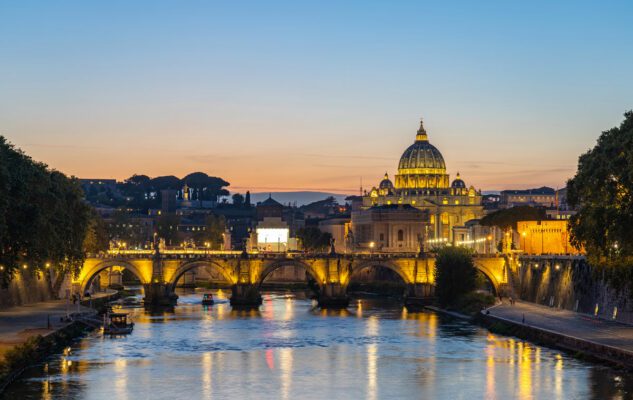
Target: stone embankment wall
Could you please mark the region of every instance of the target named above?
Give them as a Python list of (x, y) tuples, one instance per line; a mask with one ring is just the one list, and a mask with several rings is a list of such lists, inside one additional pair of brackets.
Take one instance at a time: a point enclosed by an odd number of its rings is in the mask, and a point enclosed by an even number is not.
[(0, 309), (29, 304), (37, 302), (50, 300), (54, 298), (51, 288), (50, 280), (45, 273), (34, 273), (30, 271), (19, 270), (14, 276), (7, 288), (0, 287)]
[(621, 289), (616, 289), (582, 257), (560, 256), (523, 256), (511, 263), (511, 283), (517, 296), (522, 300), (559, 308), (595, 315), (602, 318), (615, 320), (627, 323), (633, 323), (633, 282), (623, 284)]

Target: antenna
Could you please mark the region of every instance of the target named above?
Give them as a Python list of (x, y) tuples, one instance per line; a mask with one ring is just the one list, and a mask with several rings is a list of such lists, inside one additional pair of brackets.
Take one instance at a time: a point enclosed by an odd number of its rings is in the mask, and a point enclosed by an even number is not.
[(363, 190), (362, 179), (362, 175), (360, 178), (360, 195), (362, 198), (363, 194)]

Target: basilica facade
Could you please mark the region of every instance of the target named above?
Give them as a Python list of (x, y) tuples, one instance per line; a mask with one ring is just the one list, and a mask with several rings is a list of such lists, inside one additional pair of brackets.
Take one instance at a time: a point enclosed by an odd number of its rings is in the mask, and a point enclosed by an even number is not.
[[(437, 148), (430, 143), (422, 121), (415, 137), (415, 142), (405, 150), (400, 159), (394, 182), (390, 178), (386, 172), (379, 184), (363, 194), (361, 208), (352, 213), (352, 228), (356, 227), (358, 231), (371, 229), (359, 226), (360, 222), (366, 219), (366, 214), (377, 207), (404, 205), (423, 211), (419, 214), (421, 221), (400, 221), (396, 232), (410, 232), (416, 236), (403, 241), (408, 244), (401, 250), (411, 250), (412, 243), (417, 243), (419, 248), (423, 243), (450, 242), (459, 239), (454, 237), (454, 228), (464, 226), (467, 221), (480, 218), (484, 215), (481, 191), (467, 185), (458, 172), (455, 179), (451, 182), (443, 156)], [(363, 247), (368, 240), (373, 244), (377, 238), (361, 234), (356, 243)], [(422, 238), (419, 230), (415, 225), (423, 226)]]

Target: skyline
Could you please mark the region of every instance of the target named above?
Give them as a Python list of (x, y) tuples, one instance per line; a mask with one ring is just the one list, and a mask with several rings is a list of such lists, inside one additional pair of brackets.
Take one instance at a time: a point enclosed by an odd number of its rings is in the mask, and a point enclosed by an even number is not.
[(549, 186), (559, 189), (576, 171), (578, 156), (594, 146), (600, 133), (620, 124), (624, 111), (632, 108), (633, 81), (628, 80), (633, 30), (628, 21), (633, 5), (622, 2), (597, 5), (585, 2), (515, 4), (455, 2), (444, 6), (403, 2), (395, 5), (365, 3), (312, 5), (288, 3), (237, 5), (216, 3), (179, 6), (161, 2), (115, 3), (104, 6), (67, 2), (34, 6), (24, 2), (0, 5), (0, 53), (8, 56), (0, 65), (0, 106), (0, 134), (38, 161), (79, 178), (126, 178), (134, 174), (183, 176), (196, 170), (227, 179), (231, 191), (282, 191), (305, 190), (357, 194), (361, 178), (365, 189), (378, 184), (385, 171), (393, 178), (401, 154), (413, 141), (422, 116), (431, 141), (442, 153), (452, 180), (459, 171), (466, 183), (484, 191)]

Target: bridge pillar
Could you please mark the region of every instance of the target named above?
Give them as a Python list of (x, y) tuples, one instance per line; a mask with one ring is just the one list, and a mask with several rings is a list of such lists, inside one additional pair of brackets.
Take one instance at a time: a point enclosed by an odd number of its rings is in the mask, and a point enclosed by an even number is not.
[(231, 306), (241, 308), (256, 308), (262, 304), (262, 297), (260, 293), (257, 285), (246, 283), (239, 283), (232, 286), (232, 294), (230, 300)]
[(347, 287), (338, 283), (326, 283), (321, 286), (318, 301), (318, 305), (322, 308), (326, 308), (337, 309), (346, 308), (349, 304), (349, 298), (347, 294)]
[(163, 283), (152, 283), (143, 285), (145, 295), (144, 299), (144, 303), (146, 307), (156, 307), (173, 306), (177, 303), (178, 296), (172, 291), (171, 286)]
[(404, 304), (407, 309), (412, 310), (417, 310), (422, 308), (427, 305), (430, 305), (433, 301), (435, 294), (435, 289), (434, 285), (427, 283), (418, 283), (414, 284), (410, 284), (407, 286), (407, 290), (406, 294), (404, 298)]

